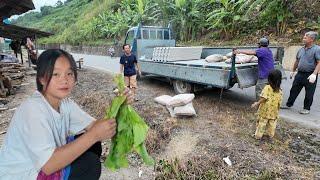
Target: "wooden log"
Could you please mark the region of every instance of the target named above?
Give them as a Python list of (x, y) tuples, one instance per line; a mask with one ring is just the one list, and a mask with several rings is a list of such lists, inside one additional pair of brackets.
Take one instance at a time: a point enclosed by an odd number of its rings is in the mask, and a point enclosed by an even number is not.
[(17, 63), (0, 63), (0, 68), (6, 67), (10, 67), (13, 66), (15, 68), (24, 68), (26, 67), (22, 65)]

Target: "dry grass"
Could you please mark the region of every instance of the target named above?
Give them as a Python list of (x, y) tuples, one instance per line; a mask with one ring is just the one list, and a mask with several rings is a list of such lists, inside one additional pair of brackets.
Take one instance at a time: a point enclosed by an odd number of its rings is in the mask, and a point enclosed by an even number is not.
[[(255, 145), (256, 141), (250, 135), (254, 133), (255, 127), (255, 111), (248, 106), (232, 100), (226, 100), (219, 102), (219, 96), (215, 95), (211, 92), (197, 94), (193, 103), (198, 115), (196, 118), (185, 118), (179, 119), (169, 118), (169, 114), (164, 107), (153, 102), (153, 98), (159, 95), (169, 94), (173, 91), (166, 86), (159, 85), (149, 80), (139, 81), (139, 90), (138, 94), (142, 100), (132, 105), (139, 114), (143, 117), (150, 128), (146, 142), (148, 152), (159, 160), (156, 167), (156, 171), (157, 179), (277, 179), (314, 179), (316, 172), (320, 171), (319, 164), (319, 136), (314, 131), (297, 127), (288, 123), (279, 122), (276, 133), (275, 145), (266, 143), (260, 146)], [(84, 71), (80, 76), (80, 80), (79, 87), (76, 91), (74, 96), (78, 103), (83, 106), (85, 110), (96, 117), (103, 117), (105, 112), (105, 107), (109, 104), (112, 97), (112, 87), (111, 77), (107, 78), (107, 74), (95, 73), (88, 71)], [(165, 147), (174, 142), (178, 146), (180, 146), (178, 142), (183, 138), (183, 132), (197, 136), (196, 145), (192, 145), (186, 153), (181, 152), (183, 159), (176, 154), (180, 152), (177, 152), (169, 154), (170, 159), (160, 159), (168, 155)], [(222, 157), (229, 156), (233, 164), (230, 168), (223, 162)], [(108, 147), (108, 141), (104, 145)], [(175, 159), (177, 157), (182, 159)]]
[(155, 153), (159, 153), (168, 143), (170, 141), (171, 135), (172, 130), (177, 127), (177, 120), (174, 118), (168, 118), (164, 123), (156, 127), (153, 128), (155, 129), (149, 129), (148, 135), (146, 141), (146, 146), (148, 150), (148, 152), (152, 154)]

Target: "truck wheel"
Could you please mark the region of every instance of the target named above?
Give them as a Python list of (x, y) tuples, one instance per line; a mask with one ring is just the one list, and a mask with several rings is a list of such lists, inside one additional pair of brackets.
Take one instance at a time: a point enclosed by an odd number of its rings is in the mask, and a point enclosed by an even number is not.
[(191, 84), (187, 82), (179, 80), (174, 80), (173, 83), (174, 90), (176, 94), (190, 93), (193, 92), (193, 89)]

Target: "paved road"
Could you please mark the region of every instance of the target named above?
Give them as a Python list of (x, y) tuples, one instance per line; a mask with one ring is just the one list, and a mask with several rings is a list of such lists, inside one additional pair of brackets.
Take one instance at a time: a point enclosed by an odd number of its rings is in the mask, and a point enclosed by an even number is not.
[[(309, 115), (301, 115), (297, 112), (303, 108), (304, 88), (301, 93), (298, 97), (292, 109), (288, 110), (280, 110), (280, 117), (291, 122), (295, 122), (310, 128), (316, 128), (320, 129), (320, 81), (318, 81), (311, 112)], [(119, 57), (115, 57), (113, 58), (106, 56), (87, 55), (81, 54), (73, 54), (73, 55), (76, 60), (80, 58), (84, 58), (84, 65), (87, 66), (115, 73), (119, 72)], [(248, 105), (252, 103), (255, 99), (254, 96), (254, 87), (243, 89), (244, 90), (234, 87), (228, 91), (223, 94), (223, 98), (231, 99), (239, 103), (239, 102)], [(285, 103), (288, 98), (293, 79), (287, 79), (282, 82), (282, 87), (284, 94), (284, 98), (283, 102)], [(287, 77), (289, 77), (289, 73), (287, 71)]]
[[(110, 56), (90, 55), (83, 54), (71, 53), (76, 61), (82, 58), (84, 59), (84, 63), (83, 65), (110, 72), (114, 73), (118, 73), (120, 71), (120, 67), (119, 62), (120, 58), (119, 57), (115, 57), (111, 58)], [(43, 51), (44, 50), (39, 50), (40, 55)]]
[(84, 59), (84, 66), (94, 67), (95, 68), (107, 71), (114, 73), (118, 73), (120, 71), (119, 58), (120, 57), (115, 57), (111, 58), (110, 56), (106, 56), (90, 55), (78, 54), (72, 53), (73, 56), (75, 60), (82, 58)]
[[(305, 92), (303, 88), (297, 99), (295, 103), (291, 109), (280, 110), (280, 117), (283, 119), (293, 122), (295, 122), (310, 128), (315, 128), (320, 129), (320, 81), (318, 81), (317, 84), (316, 92), (315, 92), (313, 104), (311, 108), (311, 113), (308, 115), (302, 115), (297, 112), (303, 108), (303, 104)], [(248, 88), (242, 90), (238, 88), (234, 87), (231, 90), (235, 93), (236, 93), (247, 101), (247, 102), (254, 101), (254, 87)], [(288, 79), (282, 81), (282, 87), (284, 95), (283, 100), (283, 104), (285, 104), (286, 103), (289, 96), (293, 80), (288, 78)], [(288, 77), (289, 77), (289, 72), (286, 72), (287, 76)]]

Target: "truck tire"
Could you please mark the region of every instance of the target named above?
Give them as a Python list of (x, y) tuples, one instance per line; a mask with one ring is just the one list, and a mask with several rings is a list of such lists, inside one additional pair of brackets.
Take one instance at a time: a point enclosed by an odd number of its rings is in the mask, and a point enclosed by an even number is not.
[(173, 83), (174, 90), (176, 94), (190, 93), (193, 92), (193, 88), (192, 84), (189, 83), (184, 81), (178, 80), (173, 80), (172, 85)]

